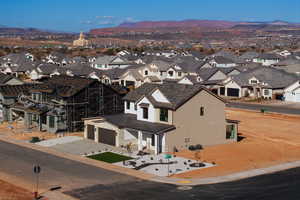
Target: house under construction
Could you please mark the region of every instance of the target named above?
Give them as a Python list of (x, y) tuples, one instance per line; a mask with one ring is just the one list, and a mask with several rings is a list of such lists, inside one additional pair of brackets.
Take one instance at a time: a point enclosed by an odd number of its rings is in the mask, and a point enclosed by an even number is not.
[(78, 77), (62, 76), (54, 76), (37, 87), (32, 88), (29, 93), (29, 95), (20, 95), (17, 102), (11, 108), (11, 119), (13, 120), (20, 117), (24, 119), (25, 125), (28, 127), (36, 127), (42, 131), (46, 131), (55, 133), (60, 132), (71, 132), (83, 130), (84, 124), (82, 118), (101, 116), (101, 115), (119, 113), (123, 111), (123, 103), (122, 99), (123, 95), (111, 87), (101, 83), (97, 80)]

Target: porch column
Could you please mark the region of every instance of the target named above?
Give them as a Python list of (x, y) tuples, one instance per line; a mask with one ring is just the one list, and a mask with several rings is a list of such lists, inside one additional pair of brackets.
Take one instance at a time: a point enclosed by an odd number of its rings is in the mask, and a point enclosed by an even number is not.
[(11, 108), (9, 108), (8, 119), (9, 122), (12, 122), (13, 116), (12, 112), (13, 112)]
[(160, 142), (158, 137), (160, 136), (158, 135), (156, 133), (154, 138), (155, 140), (155, 153), (156, 155), (159, 154), (159, 146), (160, 146), (159, 142)]
[(224, 87), (225, 92), (224, 90), (224, 96), (227, 96), (227, 89), (228, 88)]
[(87, 128), (87, 124), (84, 124), (84, 138), (87, 139), (88, 138), (87, 135), (88, 137), (87, 131), (88, 133)]
[(138, 150), (142, 150), (143, 149), (142, 140), (142, 132), (140, 131), (138, 131)]
[(217, 95), (220, 96), (220, 88), (222, 87), (218, 87), (217, 90)]
[[(99, 135), (101, 134), (98, 127), (94, 127), (94, 141), (98, 143), (99, 141)], [(101, 137), (101, 136), (100, 135), (100, 137)]]

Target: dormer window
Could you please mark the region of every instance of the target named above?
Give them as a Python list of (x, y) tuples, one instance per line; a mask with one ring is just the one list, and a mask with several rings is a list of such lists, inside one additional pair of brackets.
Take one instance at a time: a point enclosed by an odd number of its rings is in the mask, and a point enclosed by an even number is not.
[(181, 77), (182, 73), (183, 72), (178, 72), (178, 76)]
[(170, 77), (173, 77), (173, 71), (169, 71), (168, 73)]
[(253, 84), (257, 84), (258, 83), (257, 80), (250, 80), (250, 83)]
[(148, 71), (146, 69), (144, 72), (145, 77), (146, 76), (148, 75)]

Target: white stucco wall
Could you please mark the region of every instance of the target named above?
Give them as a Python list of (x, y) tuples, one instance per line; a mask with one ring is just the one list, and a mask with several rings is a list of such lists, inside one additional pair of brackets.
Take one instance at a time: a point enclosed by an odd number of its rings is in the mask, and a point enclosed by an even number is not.
[(135, 106), (134, 102), (130, 102), (130, 109), (127, 109), (127, 101), (124, 101), (124, 109), (125, 107), (124, 111), (125, 113), (130, 114), (137, 114), (137, 111), (135, 110)]
[(152, 97), (157, 101), (159, 102), (170, 103), (168, 99), (163, 95), (159, 89), (155, 90), (152, 94)]
[[(155, 122), (155, 109), (154, 107), (149, 100), (145, 97), (144, 98), (140, 100), (137, 104), (137, 120), (139, 120), (151, 122)], [(148, 111), (148, 119), (144, 119), (143, 116), (143, 110), (141, 106), (140, 108), (140, 104), (143, 103), (149, 104)]]

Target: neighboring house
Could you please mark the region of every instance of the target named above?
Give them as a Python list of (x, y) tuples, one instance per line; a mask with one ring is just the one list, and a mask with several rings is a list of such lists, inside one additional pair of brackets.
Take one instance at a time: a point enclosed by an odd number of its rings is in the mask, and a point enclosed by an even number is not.
[(110, 56), (104, 55), (106, 56), (101, 56), (96, 59), (91, 65), (94, 68), (104, 70), (112, 69), (117, 68), (124, 68), (129, 67), (127, 66), (134, 64), (123, 57), (117, 56)]
[(0, 73), (0, 85), (20, 85), (24, 84), (24, 82), (17, 78), (11, 75), (4, 74)]
[(254, 51), (248, 51), (246, 52), (239, 57), (241, 59), (245, 61), (246, 62), (252, 62), (254, 58), (257, 58), (260, 54)]
[(29, 94), (20, 96), (17, 102), (10, 107), (12, 119), (21, 117), (27, 127), (36, 127), (41, 131), (45, 130), (53, 133), (65, 131), (71, 132), (83, 130), (83, 123), (82, 118), (91, 117), (107, 114), (119, 113), (123, 111), (123, 104), (122, 95), (110, 87), (103, 84), (96, 80), (77, 77), (63, 76), (54, 76), (37, 87), (30, 89)]
[(186, 149), (191, 145), (201, 144), (205, 146), (210, 145), (220, 144), (237, 141), (237, 121), (230, 120), (226, 120), (225, 111), (225, 101), (200, 85), (190, 85), (173, 83), (155, 84), (146, 83), (135, 90), (128, 93), (124, 98), (124, 104), (125, 110), (123, 114), (109, 115), (104, 115), (103, 117), (88, 119), (85, 120), (85, 126), (84, 137), (95, 141), (115, 146), (124, 147), (130, 145), (133, 150), (146, 151), (157, 154), (164, 152)]
[(295, 82), (284, 89), (284, 95), (283, 93), (284, 99), (285, 101), (296, 102), (300, 102), (300, 79), (296, 81)]
[(198, 76), (192, 75), (188, 75), (184, 77), (177, 82), (177, 83), (182, 84), (186, 84), (193, 85), (197, 83), (199, 83), (203, 81), (200, 76), (196, 75)]
[(48, 63), (43, 63), (39, 65), (36, 68), (31, 70), (28, 74), (29, 78), (32, 80), (38, 80), (43, 78), (50, 77), (51, 74), (56, 70), (57, 70), (58, 66), (54, 64)]
[(209, 62), (209, 64), (215, 67), (221, 67), (219, 68), (223, 67), (221, 68), (225, 67), (223, 68), (228, 67), (235, 67), (237, 64), (232, 60), (225, 57), (219, 56), (215, 56), (217, 57), (213, 57)]
[(287, 57), (291, 55), (291, 51), (290, 53), (288, 50), (285, 50), (278, 52), (278, 56), (279, 55), (283, 57)]
[(9, 54), (0, 58), (2, 64), (1, 65), (1, 71), (2, 73), (15, 75), (16, 77), (20, 77), (26, 74), (26, 72), (30, 71), (35, 68), (37, 64), (40, 64), (36, 61), (32, 61), (34, 60), (32, 55), (27, 53), (19, 53), (17, 54)]
[(0, 88), (0, 122), (6, 121), (10, 121), (12, 120), (12, 116), (9, 108), (17, 102), (20, 95), (24, 94), (28, 95), (29, 94), (29, 90), (37, 86), (33, 84), (23, 84), (21, 85), (1, 85)]
[(268, 67), (258, 67), (258, 68), (245, 72), (241, 73), (238, 75), (230, 77), (223, 82), (223, 86), (220, 87), (218, 93), (220, 95), (231, 97), (243, 97), (262, 98), (269, 99), (273, 98), (274, 99), (282, 99), (282, 97), (284, 92), (284, 88), (293, 83), (299, 78), (291, 74), (287, 73), (283, 71)]
[(261, 54), (252, 60), (256, 63), (260, 63), (264, 66), (269, 66), (273, 65), (277, 63), (281, 60), (282, 57), (276, 54), (264, 53), (265, 54)]

